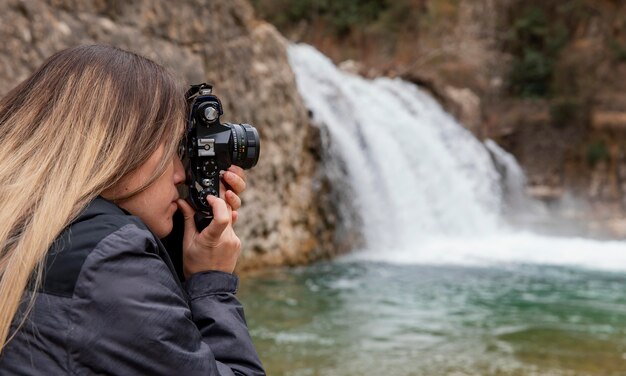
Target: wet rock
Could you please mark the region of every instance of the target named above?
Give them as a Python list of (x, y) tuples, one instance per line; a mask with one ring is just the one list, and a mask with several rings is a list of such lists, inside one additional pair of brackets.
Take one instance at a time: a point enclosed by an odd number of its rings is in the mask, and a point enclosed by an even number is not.
[(450, 86), (446, 86), (444, 90), (446, 95), (458, 108), (456, 116), (462, 124), (478, 137), (482, 137), (484, 133), (482, 129), (483, 123), (483, 119), (480, 98), (473, 91), (468, 88), (458, 88)]
[(557, 200), (562, 198), (565, 192), (563, 187), (544, 186), (535, 185), (527, 188), (527, 194), (532, 197), (544, 201), (552, 201)]

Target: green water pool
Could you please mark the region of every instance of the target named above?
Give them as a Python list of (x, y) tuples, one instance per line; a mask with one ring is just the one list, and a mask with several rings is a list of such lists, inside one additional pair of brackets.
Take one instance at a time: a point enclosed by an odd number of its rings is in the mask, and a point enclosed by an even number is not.
[(242, 278), (239, 296), (245, 306), (249, 327), (269, 375), (330, 375), (334, 376), (365, 375), (626, 375), (626, 273), (593, 271), (561, 267), (529, 265), (505, 265), (497, 267), (468, 267), (401, 265), (355, 261), (326, 263), (301, 268), (273, 270)]

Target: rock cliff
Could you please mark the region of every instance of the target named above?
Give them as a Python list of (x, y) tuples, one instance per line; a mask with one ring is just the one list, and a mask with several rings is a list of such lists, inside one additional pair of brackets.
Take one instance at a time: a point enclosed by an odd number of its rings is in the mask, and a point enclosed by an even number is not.
[(147, 56), (170, 68), (186, 83), (211, 82), (224, 105), (225, 114), (223, 121), (252, 123), (259, 129), (262, 141), (261, 156), (257, 166), (249, 172), (248, 190), (242, 197), (244, 202), (237, 229), (244, 246), (240, 269), (271, 265), (303, 263), (331, 255), (335, 252), (333, 245), (334, 229), (332, 204), (324, 198), (329, 187), (319, 169), (320, 141), (318, 130), (310, 125), (308, 115), (297, 91), (293, 74), (286, 58), (285, 41), (272, 26), (255, 18), (252, 7), (244, 0), (207, 1), (122, 0), (4, 0), (0, 5), (0, 95), (28, 76), (46, 57), (61, 49), (74, 45), (100, 43), (109, 44)]

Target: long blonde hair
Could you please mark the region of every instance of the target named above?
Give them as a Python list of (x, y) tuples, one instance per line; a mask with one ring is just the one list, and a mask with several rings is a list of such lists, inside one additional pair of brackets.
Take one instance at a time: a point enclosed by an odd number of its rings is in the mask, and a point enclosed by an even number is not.
[[(95, 197), (141, 165), (164, 142), (167, 152), (153, 178), (140, 189), (145, 189), (164, 171), (176, 150), (179, 136), (184, 128), (185, 104), (182, 89), (164, 68), (141, 56), (109, 46), (94, 45), (70, 48), (51, 56), (34, 74), (8, 93), (0, 103), (0, 353), (9, 340), (10, 328), (28, 285), (40, 286), (41, 268), (48, 250), (55, 239)], [(139, 190), (118, 198), (123, 199), (139, 192)], [(34, 293), (28, 303), (29, 310), (34, 301)]]

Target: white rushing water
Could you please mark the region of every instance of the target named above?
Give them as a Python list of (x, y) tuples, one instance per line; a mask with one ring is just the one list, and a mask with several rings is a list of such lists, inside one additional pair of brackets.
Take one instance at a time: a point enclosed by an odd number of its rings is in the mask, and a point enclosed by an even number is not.
[(602, 242), (584, 239), (548, 237), (510, 229), (501, 218), (505, 205), (504, 193), (513, 209), (532, 206), (532, 202), (523, 196), (524, 175), (513, 157), (490, 141), (483, 143), (477, 139), (451, 116), (429, 95), (414, 85), (398, 79), (381, 78), (370, 80), (339, 70), (327, 57), (309, 45), (290, 45), (288, 52), (300, 91), (317, 124), (327, 130), (330, 139), (327, 146), (331, 158), (345, 166), (346, 176), (336, 176), (335, 180), (349, 181), (354, 206), (360, 215), (366, 247), (351, 257), (395, 263), (484, 264), (511, 262), (570, 265), (626, 271), (626, 245), (620, 242)]

